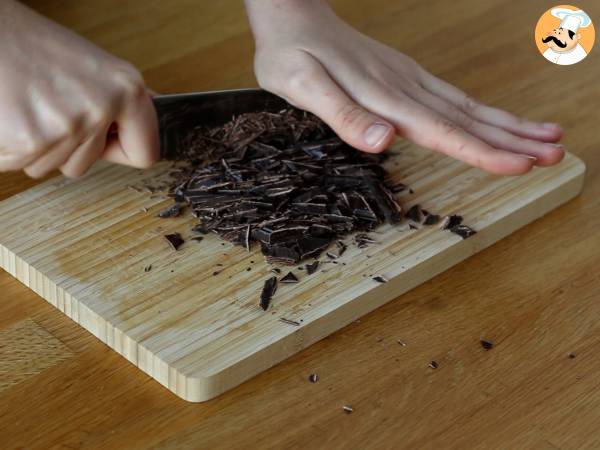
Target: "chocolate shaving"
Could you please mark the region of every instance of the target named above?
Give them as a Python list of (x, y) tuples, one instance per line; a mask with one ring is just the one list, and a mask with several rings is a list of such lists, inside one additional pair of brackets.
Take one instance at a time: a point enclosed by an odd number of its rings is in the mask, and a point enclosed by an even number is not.
[(260, 306), (265, 312), (268, 308), (271, 300), (277, 289), (277, 277), (271, 277), (265, 281), (261, 295), (260, 300)]
[(423, 216), (423, 214), (420, 205), (416, 204), (417, 205), (414, 205), (406, 212), (405, 217), (414, 222), (421, 223)]
[(169, 234), (164, 236), (164, 237), (169, 243), (174, 250), (178, 250), (179, 247), (185, 242), (181, 235), (178, 233), (172, 233), (174, 234)]

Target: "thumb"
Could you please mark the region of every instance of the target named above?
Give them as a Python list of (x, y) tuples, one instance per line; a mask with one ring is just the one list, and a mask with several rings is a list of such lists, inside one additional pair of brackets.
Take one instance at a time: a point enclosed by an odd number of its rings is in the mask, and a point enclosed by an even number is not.
[(308, 73), (298, 76), (299, 78), (293, 81), (284, 96), (290, 103), (315, 114), (325, 122), (347, 143), (353, 147), (366, 152), (374, 153), (383, 152), (392, 142), (396, 133), (394, 126), (387, 121), (365, 109), (352, 100), (331, 78), (324, 68), (318, 62)]

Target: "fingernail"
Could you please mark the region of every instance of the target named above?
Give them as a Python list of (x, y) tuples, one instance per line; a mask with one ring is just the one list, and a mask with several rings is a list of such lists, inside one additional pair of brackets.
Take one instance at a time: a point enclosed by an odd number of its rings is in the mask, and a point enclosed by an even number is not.
[(561, 126), (559, 124), (555, 123), (543, 123), (542, 126), (543, 128), (548, 129), (552, 129), (561, 128)]
[(364, 136), (364, 139), (367, 145), (371, 147), (375, 147), (387, 136), (391, 129), (391, 127), (386, 124), (380, 123), (373, 123), (367, 130)]

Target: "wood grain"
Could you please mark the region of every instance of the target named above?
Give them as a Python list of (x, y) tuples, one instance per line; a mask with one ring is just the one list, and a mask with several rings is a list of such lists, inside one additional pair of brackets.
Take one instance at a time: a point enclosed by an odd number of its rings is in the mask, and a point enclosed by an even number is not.
[[(587, 167), (585, 188), (579, 197), (485, 250), (224, 395), (199, 405), (182, 402), (7, 274), (0, 274), (0, 330), (29, 317), (76, 352), (75, 356), (0, 393), (0, 440), (5, 448), (406, 448), (599, 448), (600, 396), (597, 389), (599, 364), (595, 349), (600, 343), (598, 326), (600, 279), (598, 270), (600, 239), (600, 141), (597, 129), (599, 96), (596, 81), (600, 66), (597, 47), (584, 62), (566, 70), (547, 63), (537, 52), (531, 39), (536, 20), (552, 4), (536, 0), (515, 4), (506, 0), (446, 2), (335, 0), (334, 5), (341, 15), (362, 31), (417, 58), (429, 70), (490, 104), (539, 120), (560, 121), (566, 128), (565, 146), (585, 161)], [(28, 3), (113, 52), (128, 57), (141, 68), (151, 86), (165, 92), (255, 86), (251, 67), (252, 43), (239, 2), (229, 1), (198, 4), (176, 0), (168, 3), (174, 12), (153, 10), (153, 3), (129, 0), (35, 1)], [(1, 175), (1, 198), (32, 185), (24, 176)], [(580, 0), (577, 4), (598, 21), (600, 6), (595, 0)], [(203, 17), (214, 21), (219, 32), (204, 32)], [(481, 337), (495, 342), (493, 350), (485, 352), (479, 344)], [(321, 374), (320, 382), (313, 384), (306, 380), (312, 371)], [(340, 408), (351, 403), (356, 411), (348, 416)], [(426, 367), (433, 358), (441, 364), (435, 372)]]

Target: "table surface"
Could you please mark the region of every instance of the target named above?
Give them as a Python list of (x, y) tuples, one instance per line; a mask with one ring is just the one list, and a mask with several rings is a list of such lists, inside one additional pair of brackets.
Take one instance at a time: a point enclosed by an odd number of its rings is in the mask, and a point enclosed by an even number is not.
[[(584, 62), (570, 68), (551, 65), (538, 54), (532, 38), (536, 21), (550, 3), (540, 0), (515, 3), (508, 0), (427, 1), (333, 0), (337, 12), (360, 30), (417, 58), (428, 69), (486, 102), (538, 120), (562, 122), (566, 130), (565, 146), (587, 163), (586, 186), (578, 198), (482, 252), (222, 396), (203, 404), (190, 404), (179, 399), (5, 273), (0, 272), (0, 438), (4, 448), (381, 448), (563, 448), (600, 447), (600, 401), (597, 348), (600, 343), (600, 252), (600, 148), (598, 126), (600, 48), (596, 48)], [(70, 27), (110, 51), (137, 64), (151, 87), (161, 93), (255, 86), (252, 65), (253, 46), (241, 1), (197, 2), (193, 0), (162, 1), (110, 0), (28, 1), (37, 10)], [(37, 183), (20, 174), (0, 175), (0, 199), (24, 190)], [(580, 0), (577, 4), (600, 24), (600, 2)], [(480, 344), (481, 338), (495, 343), (487, 352)], [(317, 384), (306, 381), (310, 373), (320, 374)], [(342, 410), (344, 404), (355, 407), (351, 415)], [(433, 359), (440, 364), (435, 371), (427, 366)]]

